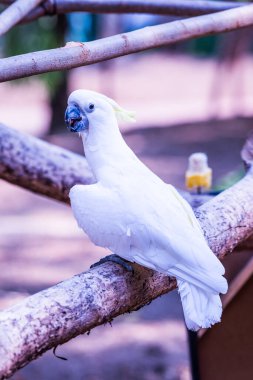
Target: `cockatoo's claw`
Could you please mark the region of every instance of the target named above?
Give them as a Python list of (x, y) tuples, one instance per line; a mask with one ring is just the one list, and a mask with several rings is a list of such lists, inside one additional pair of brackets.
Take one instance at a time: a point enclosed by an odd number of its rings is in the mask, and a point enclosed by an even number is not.
[(129, 264), (129, 262), (123, 259), (119, 256), (115, 254), (111, 254), (101, 259), (97, 262), (91, 265), (90, 267), (91, 269), (104, 263), (110, 261), (116, 263), (121, 266), (126, 270), (133, 273), (134, 271), (134, 270), (131, 264)]

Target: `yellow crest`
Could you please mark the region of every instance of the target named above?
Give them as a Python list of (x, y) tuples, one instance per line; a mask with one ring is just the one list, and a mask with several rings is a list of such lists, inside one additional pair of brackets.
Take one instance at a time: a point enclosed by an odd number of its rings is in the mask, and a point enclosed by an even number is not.
[(112, 107), (114, 111), (118, 122), (136, 122), (135, 116), (135, 112), (127, 110), (123, 108), (117, 103), (112, 99), (102, 94), (98, 93), (94, 91), (90, 91), (107, 101)]
[(136, 122), (135, 116), (135, 112), (124, 109), (121, 107), (117, 105), (117, 107), (113, 107), (115, 112), (116, 117), (119, 123), (120, 122)]

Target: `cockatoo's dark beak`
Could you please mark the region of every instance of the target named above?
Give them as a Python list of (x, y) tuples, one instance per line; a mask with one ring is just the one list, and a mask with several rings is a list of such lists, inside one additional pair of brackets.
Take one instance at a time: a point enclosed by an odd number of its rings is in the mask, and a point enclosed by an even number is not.
[(89, 121), (85, 113), (80, 111), (80, 110), (77, 106), (71, 105), (67, 107), (65, 114), (65, 122), (67, 126), (68, 129), (72, 132), (81, 132), (89, 128)]

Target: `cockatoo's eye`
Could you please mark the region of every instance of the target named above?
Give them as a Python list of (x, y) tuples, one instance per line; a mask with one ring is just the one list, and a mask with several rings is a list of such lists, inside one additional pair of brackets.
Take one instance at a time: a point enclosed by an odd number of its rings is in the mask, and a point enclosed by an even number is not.
[(89, 112), (90, 112), (94, 111), (95, 107), (94, 103), (89, 103), (88, 108)]

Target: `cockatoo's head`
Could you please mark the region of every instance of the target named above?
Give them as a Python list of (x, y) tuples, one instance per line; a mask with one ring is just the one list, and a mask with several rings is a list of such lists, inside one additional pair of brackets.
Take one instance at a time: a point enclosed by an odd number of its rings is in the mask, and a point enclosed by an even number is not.
[(106, 121), (110, 120), (125, 121), (135, 121), (133, 113), (125, 110), (114, 101), (106, 96), (94, 91), (84, 90), (83, 89), (72, 92), (68, 99), (68, 106), (65, 115), (65, 121), (69, 130), (72, 132), (76, 132), (88, 134), (90, 129), (100, 128), (105, 125)]

